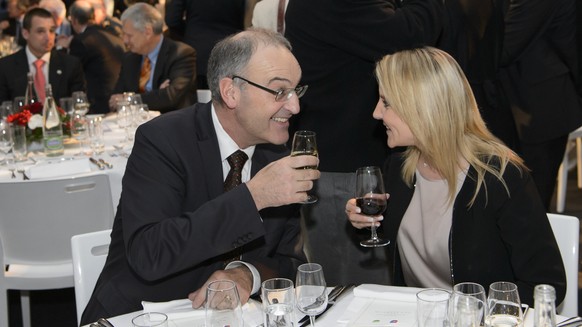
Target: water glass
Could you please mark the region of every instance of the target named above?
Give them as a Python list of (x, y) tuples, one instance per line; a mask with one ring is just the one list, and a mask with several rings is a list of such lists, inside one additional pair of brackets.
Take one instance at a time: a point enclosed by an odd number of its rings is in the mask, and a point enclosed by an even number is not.
[(11, 101), (3, 101), (1, 105), (0, 106), (0, 119), (5, 119), (10, 115), (14, 114), (15, 113), (13, 109), (13, 102)]
[(14, 158), (16, 162), (22, 162), (27, 160), (27, 150), (26, 131), (26, 127), (21, 125), (14, 124), (12, 125), (13, 135), (13, 152)]
[(137, 316), (132, 319), (132, 323), (133, 327), (168, 327), (168, 318), (166, 314), (157, 312), (147, 312)]
[(19, 97), (15, 97), (13, 103), (13, 110), (18, 113), (21, 112), (22, 112), (22, 108), (25, 104), (25, 97), (23, 96), (17, 96)]
[(456, 327), (468, 327), (483, 326), (485, 322), (486, 305), (487, 299), (485, 289), (480, 284), (469, 282), (464, 282), (454, 285), (450, 303), (450, 316), (451, 326)]
[(235, 327), (243, 327), (242, 310), (240, 299), (235, 282), (228, 280), (218, 280), (210, 283), (207, 287), (205, 309), (205, 319), (206, 327), (222, 327), (226, 326)]
[(102, 117), (98, 116), (89, 119), (88, 122), (89, 141), (90, 143), (91, 149), (93, 153), (100, 154), (104, 152), (104, 134), (102, 122)]
[(291, 280), (283, 278), (275, 278), (264, 281), (262, 284), (262, 291), (261, 296), (264, 313), (264, 327), (295, 327), (295, 317), (294, 313), (295, 303), (295, 292), (293, 283)]
[(489, 327), (498, 327), (502, 326), (507, 327), (515, 327), (523, 325), (523, 316), (521, 308), (521, 304), (517, 286), (513, 283), (504, 281), (492, 283), (489, 288), (489, 292), (487, 300), (487, 312), (485, 321), (485, 325)]
[(416, 294), (417, 298), (417, 311), (418, 327), (448, 327), (448, 319), (449, 301), (451, 294), (448, 290), (432, 288), (430, 289), (426, 289), (421, 291)]
[(0, 151), (3, 155), (2, 159), (5, 164), (9, 164), (10, 159), (9, 154), (12, 149), (13, 145), (13, 132), (10, 124), (4, 120), (0, 119)]
[(72, 93), (72, 96), (74, 108), (75, 113), (77, 113), (83, 116), (87, 114), (89, 112), (90, 106), (89, 102), (85, 93), (85, 92), (81, 91), (77, 91)]

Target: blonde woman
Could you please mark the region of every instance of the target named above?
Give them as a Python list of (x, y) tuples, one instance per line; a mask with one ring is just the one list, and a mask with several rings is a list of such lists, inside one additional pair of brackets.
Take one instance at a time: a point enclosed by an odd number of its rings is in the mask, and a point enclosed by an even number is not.
[[(403, 151), (394, 153), (384, 168), (385, 182), (389, 200), (383, 227), (385, 236), (393, 242), (388, 246), (393, 259), (393, 278), (396, 285), (451, 288), (456, 283), (467, 281), (480, 283), (486, 288), (494, 281), (509, 281), (517, 283), (523, 303), (533, 304), (533, 289), (537, 284), (546, 283), (555, 286), (558, 305), (565, 296), (566, 278), (559, 251), (544, 209), (528, 171), (519, 157), (490, 133), (480, 115), (471, 89), (462, 71), (452, 57), (438, 49), (427, 47), (387, 55), (377, 64), (375, 72), (378, 81), (380, 98), (373, 114), (374, 118), (383, 122), (387, 132), (387, 143), (390, 148), (404, 147)], [(379, 224), (383, 217), (362, 216), (353, 198), (345, 205), (350, 221), (357, 229)]]

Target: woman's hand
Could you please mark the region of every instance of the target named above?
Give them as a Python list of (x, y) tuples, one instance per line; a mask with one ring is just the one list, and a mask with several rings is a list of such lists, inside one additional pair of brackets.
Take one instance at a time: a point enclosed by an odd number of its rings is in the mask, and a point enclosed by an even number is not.
[[(380, 222), (385, 218), (381, 215), (375, 216), (370, 216), (361, 214), (361, 210), (356, 204), (356, 198), (351, 198), (353, 199), (348, 200), (346, 204), (346, 213), (351, 224), (356, 228), (360, 229), (370, 227), (374, 224), (376, 227), (380, 227)], [(389, 199), (389, 194), (386, 194), (386, 199)]]

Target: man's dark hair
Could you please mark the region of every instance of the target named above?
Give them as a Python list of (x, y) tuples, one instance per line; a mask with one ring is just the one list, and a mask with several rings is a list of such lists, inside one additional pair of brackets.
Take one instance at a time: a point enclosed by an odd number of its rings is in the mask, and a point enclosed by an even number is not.
[(54, 20), (54, 18), (50, 12), (45, 9), (37, 7), (30, 9), (25, 15), (23, 21), (23, 28), (29, 31), (30, 31), (33, 16), (34, 17), (49, 18)]
[(88, 6), (85, 6), (76, 2), (74, 2), (69, 9), (69, 13), (70, 17), (76, 19), (78, 23), (82, 25), (86, 25), (90, 22), (94, 21), (95, 17), (94, 8), (87, 2)]

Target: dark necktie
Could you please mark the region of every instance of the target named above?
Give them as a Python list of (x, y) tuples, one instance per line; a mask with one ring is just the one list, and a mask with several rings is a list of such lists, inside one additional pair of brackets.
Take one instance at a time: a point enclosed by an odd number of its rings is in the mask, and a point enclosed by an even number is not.
[(242, 170), (244, 165), (248, 158), (245, 152), (241, 151), (242, 150), (238, 150), (230, 155), (227, 160), (231, 168), (224, 182), (224, 190), (226, 193), (238, 185), (242, 183)]

